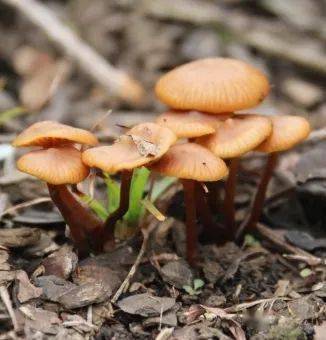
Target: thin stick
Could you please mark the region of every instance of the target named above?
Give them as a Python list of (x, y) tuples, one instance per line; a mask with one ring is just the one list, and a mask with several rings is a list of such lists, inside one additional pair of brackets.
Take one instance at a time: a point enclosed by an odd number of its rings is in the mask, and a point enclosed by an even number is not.
[(244, 231), (249, 231), (255, 229), (261, 215), (264, 204), (267, 188), (270, 180), (272, 176), (277, 163), (277, 159), (278, 153), (272, 153), (268, 155), (267, 162), (262, 176), (252, 205), (251, 212), (249, 219), (244, 228)]
[(196, 260), (197, 255), (198, 239), (196, 220), (197, 213), (196, 213), (195, 190), (195, 181), (186, 179), (185, 178), (182, 182), (184, 188), (184, 192), (186, 212), (186, 239), (187, 243), (186, 245), (187, 255), (187, 259), (190, 265), (194, 265)]
[(8, 214), (12, 214), (16, 212), (17, 210), (29, 207), (35, 205), (40, 204), (45, 202), (49, 202), (52, 200), (48, 197), (41, 197), (39, 198), (33, 199), (29, 201), (24, 202), (11, 207), (5, 210), (1, 213), (0, 214), (0, 220), (4, 215)]
[(120, 200), (119, 207), (108, 217), (104, 223), (104, 231), (103, 229), (104, 235), (103, 242), (110, 242), (114, 243), (114, 231), (116, 223), (119, 220), (125, 215), (129, 208), (130, 190), (131, 183), (133, 174), (133, 171), (124, 170), (121, 174)]
[(234, 158), (230, 160), (229, 167), (229, 175), (226, 182), (225, 186), (225, 190), (224, 211), (226, 224), (230, 232), (230, 237), (233, 238), (235, 231), (235, 197), (237, 177), (240, 160), (239, 158)]
[(139, 266), (146, 251), (149, 237), (150, 234), (149, 229), (142, 229), (143, 239), (142, 243), (141, 248), (135, 261), (128, 274), (115, 294), (111, 300), (111, 303), (116, 303), (120, 296), (124, 291), (129, 284), (131, 280), (136, 272)]
[(0, 297), (4, 304), (12, 321), (13, 326), (15, 331), (17, 331), (19, 327), (18, 328), (18, 324), (15, 313), (13, 309), (12, 305), (8, 291), (7, 287), (5, 285), (1, 285), (0, 288)]
[(111, 93), (131, 102), (138, 102), (142, 100), (144, 92), (140, 84), (123, 72), (115, 68), (109, 63), (93, 49), (79, 38), (70, 28), (65, 25), (44, 5), (35, 0), (3, 0), (1, 1), (13, 7), (29, 18), (29, 20), (43, 30), (50, 39), (66, 52), (66, 54), (77, 61), (81, 69), (96, 81), (110, 91)]

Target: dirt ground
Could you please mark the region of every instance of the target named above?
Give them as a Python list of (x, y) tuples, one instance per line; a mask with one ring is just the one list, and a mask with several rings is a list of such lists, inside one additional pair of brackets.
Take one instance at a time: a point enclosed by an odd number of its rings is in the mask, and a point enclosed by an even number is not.
[[(326, 111), (325, 96), (326, 56), (325, 51), (326, 29), (325, 23), (326, 5), (323, 0), (247, 0), (172, 0), (103, 0), (45, 1), (41, 2), (86, 44), (112, 65), (110, 76), (104, 80), (104, 71), (96, 78), (97, 62), (81, 67), (78, 55), (71, 55), (23, 10), (7, 5), (12, 1), (0, 0), (0, 339), (248, 339), (326, 339), (326, 171)], [(41, 120), (55, 120), (88, 129), (97, 124), (96, 133), (101, 142), (110, 142), (128, 127), (142, 121), (149, 120), (166, 108), (154, 97), (153, 88), (158, 76), (177, 65), (206, 56), (226, 56), (244, 60), (263, 70), (268, 76), (272, 85), (271, 93), (261, 106), (249, 111), (268, 115), (280, 113), (302, 115), (310, 121), (313, 131), (309, 138), (300, 146), (282, 155), (270, 187), (258, 231), (236, 243), (229, 242), (221, 246), (201, 241), (198, 266), (192, 269), (185, 260), (185, 234), (183, 197), (178, 185), (173, 185), (160, 201), (168, 218), (163, 223), (150, 219), (148, 240), (138, 234), (111, 252), (79, 260), (66, 234), (63, 219), (50, 202), (45, 186), (40, 182), (15, 170), (15, 159), (20, 153), (9, 145), (16, 134), (32, 123)], [(236, 201), (236, 217), (239, 224), (246, 218), (264, 160), (263, 156), (251, 154), (242, 160), (239, 174)], [(126, 88), (119, 83), (120, 75), (119, 69), (137, 85)], [(26, 62), (34, 55), (43, 72), (37, 72)], [(105, 195), (103, 182), (96, 183), (96, 195), (99, 199)], [(136, 263), (136, 273), (131, 277), (128, 273)]]

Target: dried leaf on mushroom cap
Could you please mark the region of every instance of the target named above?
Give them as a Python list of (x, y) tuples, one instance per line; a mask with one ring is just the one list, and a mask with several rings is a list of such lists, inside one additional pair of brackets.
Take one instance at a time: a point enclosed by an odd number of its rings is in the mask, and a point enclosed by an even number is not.
[(228, 170), (224, 161), (205, 148), (195, 143), (185, 143), (183, 144), (177, 144), (171, 147), (167, 153), (159, 160), (155, 163), (151, 164), (149, 168), (164, 175), (185, 179), (191, 179), (199, 181), (216, 181), (227, 176), (228, 174)]
[(15, 138), (12, 144), (16, 147), (39, 146), (45, 147), (68, 143), (66, 142), (83, 144), (94, 145), (98, 144), (97, 138), (90, 132), (86, 130), (77, 128), (67, 125), (63, 124), (53, 121), (42, 121), (33, 124), (26, 129)]
[(63, 147), (48, 148), (29, 152), (18, 159), (17, 164), (17, 168), (21, 171), (27, 173), (44, 181), (50, 184), (56, 185), (65, 184), (75, 184), (84, 180), (89, 175), (89, 168), (81, 161), (81, 152), (72, 146), (61, 146)]
[(84, 152), (82, 157), (84, 162), (89, 166), (98, 168), (109, 173), (115, 173), (124, 170), (130, 170), (147, 164), (159, 158), (175, 143), (177, 138), (171, 130), (154, 123), (144, 123), (135, 126), (127, 132), (127, 134), (121, 136), (113, 145), (97, 147), (90, 149)]
[(268, 153), (275, 152), (284, 151), (289, 149), (307, 138), (310, 132), (310, 124), (305, 118), (297, 116), (283, 115), (275, 116), (270, 116), (272, 124), (272, 133), (263, 143), (258, 146), (256, 150), (259, 151)]
[(214, 134), (206, 136), (200, 137), (196, 140), (196, 142), (212, 151), (215, 155), (225, 159), (230, 158), (238, 157), (254, 149), (272, 133), (272, 124), (269, 118), (260, 115), (248, 114), (238, 114), (228, 119), (220, 125)]
[(162, 126), (168, 127), (176, 134), (178, 138), (193, 138), (214, 133), (216, 128), (226, 119), (230, 117), (232, 114), (217, 115), (207, 114), (197, 111), (169, 111), (162, 114), (156, 119), (156, 123)]
[(173, 109), (186, 110), (195, 110), (218, 114), (228, 112), (232, 112), (249, 108), (256, 106), (265, 98), (269, 91), (269, 84), (265, 75), (260, 71), (254, 67), (242, 61), (228, 58), (208, 58), (191, 62), (180, 66), (172, 70), (160, 78), (157, 83), (155, 89), (156, 94), (161, 101)]

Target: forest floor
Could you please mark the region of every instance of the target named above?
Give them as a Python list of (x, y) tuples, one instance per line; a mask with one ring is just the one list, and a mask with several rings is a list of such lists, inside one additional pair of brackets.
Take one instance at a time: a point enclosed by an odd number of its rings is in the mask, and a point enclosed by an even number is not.
[[(326, 74), (324, 1), (252, 1), (224, 0), (219, 2), (174, 0), (138, 1), (75, 0), (43, 2), (87, 43), (119, 69), (123, 69), (144, 87), (145, 99), (139, 102), (130, 97), (128, 102), (105, 90), (47, 37), (43, 30), (33, 24), (22, 14), (0, 2), (0, 339), (257, 339), (326, 339), (326, 173), (325, 142), (326, 110), (324, 85)], [(183, 62), (212, 55), (227, 56), (245, 60), (267, 72), (273, 86), (270, 95), (262, 105), (253, 111), (265, 114), (300, 114), (310, 121), (313, 131), (309, 139), (300, 146), (282, 155), (269, 190), (261, 222), (255, 235), (247, 235), (238, 243), (229, 242), (221, 246), (201, 242), (197, 267), (191, 268), (185, 260), (185, 232), (182, 194), (178, 185), (173, 185), (160, 203), (168, 207), (165, 222), (150, 221), (147, 238), (137, 235), (126, 243), (122, 243), (112, 252), (79, 260), (65, 232), (65, 224), (51, 203), (44, 184), (16, 171), (14, 160), (18, 153), (9, 145), (14, 136), (33, 122), (40, 120), (56, 120), (89, 129), (98, 121), (97, 135), (102, 142), (112, 141), (127, 126), (150, 119), (165, 108), (153, 96), (153, 85), (160, 74)], [(236, 215), (239, 225), (246, 218), (264, 162), (263, 156), (253, 154), (243, 159), (237, 185)], [(22, 68), (29, 53), (37, 53), (44, 64), (43, 76), (23, 75)], [(96, 183), (96, 196), (103, 199), (106, 191), (102, 183)], [(136, 262), (136, 271), (133, 276), (128, 274)], [(59, 84), (53, 88), (53, 78)]]

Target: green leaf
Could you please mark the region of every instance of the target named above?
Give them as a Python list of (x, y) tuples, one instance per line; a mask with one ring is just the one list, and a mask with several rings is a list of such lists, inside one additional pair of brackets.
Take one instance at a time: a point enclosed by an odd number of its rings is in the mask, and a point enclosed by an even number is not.
[(194, 285), (194, 289), (195, 291), (201, 288), (205, 285), (204, 281), (200, 279), (195, 279), (193, 283)]
[(244, 246), (247, 247), (252, 247), (259, 246), (260, 244), (260, 242), (254, 238), (255, 237), (250, 234), (246, 234), (244, 238)]
[(103, 220), (107, 219), (108, 213), (104, 206), (98, 200), (94, 199), (88, 195), (84, 195), (80, 197), (82, 201), (86, 203), (96, 214), (97, 216)]
[(312, 270), (308, 268), (304, 268), (304, 269), (300, 271), (300, 275), (302, 278), (306, 278), (312, 274), (314, 272), (310, 271)]
[(109, 175), (105, 175), (106, 177), (105, 181), (107, 189), (108, 210), (108, 214), (110, 214), (116, 210), (119, 206), (120, 196), (120, 187), (118, 183), (112, 179)]
[(176, 182), (177, 182), (177, 178), (173, 177), (163, 177), (163, 178), (155, 182), (151, 196), (151, 201), (154, 203), (170, 186)]
[(129, 205), (129, 209), (125, 216), (124, 215), (124, 220), (130, 225), (136, 225), (144, 212), (144, 208), (142, 204), (142, 198), (143, 198), (150, 172), (147, 168), (142, 167), (135, 170), (133, 176), (131, 184), (130, 195)]
[(20, 107), (14, 107), (14, 108), (4, 111), (0, 113), (0, 126), (14, 118), (15, 118), (24, 114), (26, 114), (26, 110), (24, 108)]
[(195, 295), (195, 291), (194, 290), (191, 286), (187, 285), (184, 285), (183, 288), (188, 294), (192, 296)]
[(163, 222), (166, 218), (155, 206), (152, 202), (147, 199), (145, 199), (141, 201), (144, 207), (159, 221)]

